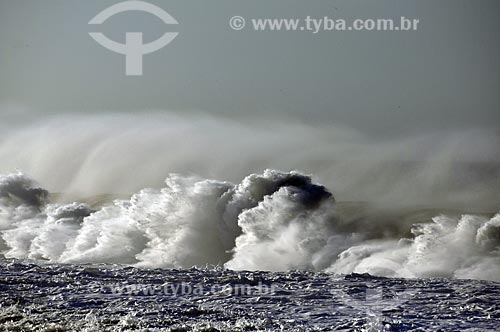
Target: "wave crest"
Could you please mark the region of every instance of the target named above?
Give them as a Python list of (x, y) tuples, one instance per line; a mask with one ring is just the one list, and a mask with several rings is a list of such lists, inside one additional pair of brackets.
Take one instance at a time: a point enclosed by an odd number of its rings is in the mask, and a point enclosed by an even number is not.
[[(84, 203), (58, 204), (49, 202), (47, 191), (21, 173), (0, 176), (0, 227), (5, 256), (11, 258), (43, 260), (64, 263), (118, 263), (146, 267), (184, 268), (214, 264), (237, 270), (265, 270), (280, 271), (294, 269), (323, 270), (336, 273), (368, 273), (385, 276), (418, 277), (452, 277), (500, 280), (500, 214), (490, 219), (483, 216), (465, 215), (459, 218), (438, 215), (427, 222), (412, 223), (406, 231), (401, 225), (391, 225), (387, 222), (371, 225), (376, 219), (359, 220), (347, 218), (336, 210), (334, 197), (324, 186), (313, 183), (311, 177), (295, 171), (289, 172), (267, 170), (262, 174), (250, 174), (238, 184), (175, 174), (169, 174), (162, 189), (143, 189), (127, 200), (118, 200), (94, 210)], [(391, 232), (373, 232), (376, 227), (387, 227)], [(394, 229), (404, 229), (399, 233), (394, 234)]]

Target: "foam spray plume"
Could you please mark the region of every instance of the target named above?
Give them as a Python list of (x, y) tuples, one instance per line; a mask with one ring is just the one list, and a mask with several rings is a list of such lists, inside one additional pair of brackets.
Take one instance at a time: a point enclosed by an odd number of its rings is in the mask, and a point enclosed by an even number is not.
[(260, 174), (250, 174), (238, 184), (170, 173), (162, 189), (143, 189), (127, 200), (116, 200), (94, 209), (83, 203), (62, 204), (49, 202), (49, 192), (21, 173), (0, 176), (0, 224), (4, 257), (66, 263), (116, 263), (148, 268), (184, 268), (216, 264), (238, 270), (263, 270), (282, 271), (294, 269), (305, 269), (338, 273), (368, 273), (385, 276), (416, 277), (449, 277), (486, 279), (500, 281), (500, 214), (492, 218), (472, 215), (457, 217), (437, 216), (427, 222), (411, 224), (407, 230), (375, 233), (366, 223), (346, 219), (340, 212), (329, 189), (312, 181), (311, 177), (295, 171), (289, 172), (267, 170)]

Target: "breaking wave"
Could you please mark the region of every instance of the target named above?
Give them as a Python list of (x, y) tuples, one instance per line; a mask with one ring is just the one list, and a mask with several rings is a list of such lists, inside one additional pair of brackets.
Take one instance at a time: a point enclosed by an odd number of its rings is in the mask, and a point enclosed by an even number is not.
[(367, 273), (384, 276), (415, 277), (448, 277), (482, 279), (500, 281), (500, 215), (488, 216), (475, 215), (422, 217), (412, 218), (375, 216), (369, 212), (360, 217), (361, 206), (348, 207), (336, 202), (330, 191), (324, 186), (314, 183), (311, 177), (295, 171), (289, 172), (267, 170), (260, 174), (250, 174), (238, 184), (170, 173), (162, 189), (143, 189), (126, 200), (117, 200), (97, 206), (74, 202), (70, 204), (50, 203), (50, 193), (22, 173), (0, 175), (0, 228), (3, 253), (6, 258), (28, 259), (64, 263), (116, 263), (148, 268), (184, 268), (214, 264), (237, 270), (265, 270), (278, 271), (302, 269), (340, 273)]

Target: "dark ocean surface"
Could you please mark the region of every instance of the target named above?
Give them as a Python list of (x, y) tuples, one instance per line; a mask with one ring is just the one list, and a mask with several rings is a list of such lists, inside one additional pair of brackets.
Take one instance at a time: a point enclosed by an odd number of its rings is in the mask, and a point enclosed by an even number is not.
[(141, 269), (117, 265), (75, 265), (35, 263), (17, 260), (0, 260), (0, 326), (3, 331), (266, 331), (500, 331), (500, 283), (474, 280), (385, 278), (359, 274), (339, 276), (325, 273), (299, 271), (289, 272), (238, 272), (216, 268), (175, 270), (171, 269)]

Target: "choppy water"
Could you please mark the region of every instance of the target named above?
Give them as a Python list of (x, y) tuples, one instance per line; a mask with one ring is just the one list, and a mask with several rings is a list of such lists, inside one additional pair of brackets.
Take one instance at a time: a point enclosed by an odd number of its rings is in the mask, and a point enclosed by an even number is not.
[[(97, 206), (76, 202), (70, 203), (52, 202), (50, 192), (22, 173), (0, 175), (0, 328), (9, 331), (306, 331), (500, 331), (500, 214), (436, 213), (425, 209), (380, 211), (357, 204), (337, 203), (329, 189), (302, 173), (267, 170), (260, 174), (250, 174), (238, 184), (175, 174), (168, 176), (162, 189), (144, 189), (124, 200), (107, 201)], [(191, 266), (217, 266), (213, 268), (196, 269)]]
[(355, 274), (340, 276), (316, 272), (238, 272), (221, 269), (189, 269), (185, 270), (163, 269), (148, 270), (116, 265), (89, 265), (37, 264), (15, 260), (0, 260), (0, 325), (3, 331), (277, 331), (500, 331), (500, 285), (495, 282), (472, 280), (428, 279), (406, 279), (386, 278)]

